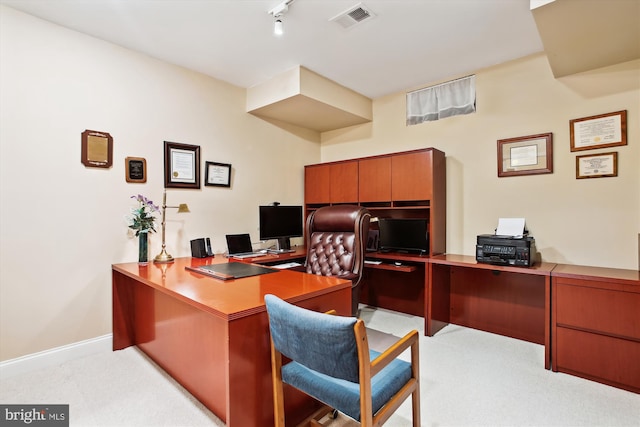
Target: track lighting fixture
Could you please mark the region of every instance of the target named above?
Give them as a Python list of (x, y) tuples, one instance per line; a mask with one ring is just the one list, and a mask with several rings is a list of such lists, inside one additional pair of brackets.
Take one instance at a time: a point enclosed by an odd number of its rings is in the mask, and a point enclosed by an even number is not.
[(282, 21), (283, 16), (288, 10), (289, 6), (294, 0), (286, 0), (276, 6), (267, 13), (271, 14), (275, 18), (274, 24), (274, 34), (279, 36), (284, 33), (283, 20)]

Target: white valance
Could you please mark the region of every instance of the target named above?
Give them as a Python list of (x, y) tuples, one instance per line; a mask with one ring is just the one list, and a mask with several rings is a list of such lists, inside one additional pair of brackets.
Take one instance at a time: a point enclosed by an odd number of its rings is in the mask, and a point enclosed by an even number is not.
[(475, 112), (476, 108), (475, 79), (475, 75), (467, 77), (411, 92), (407, 93), (406, 102), (406, 122), (407, 126), (421, 123), (427, 121), (433, 121), (451, 116), (469, 114)]

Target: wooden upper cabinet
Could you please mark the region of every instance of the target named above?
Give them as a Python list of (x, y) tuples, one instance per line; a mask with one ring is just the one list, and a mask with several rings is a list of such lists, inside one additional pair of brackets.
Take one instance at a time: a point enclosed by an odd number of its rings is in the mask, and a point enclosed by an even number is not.
[(305, 204), (352, 203), (358, 203), (358, 161), (343, 162), (326, 164), (311, 165), (305, 166)]
[(369, 202), (387, 202), (391, 201), (391, 156), (378, 158), (364, 159), (359, 161), (359, 201), (364, 203)]
[(426, 200), (431, 200), (433, 193), (432, 166), (432, 153), (430, 150), (411, 153), (395, 155), (391, 157), (392, 161), (391, 169), (392, 177), (391, 181), (392, 185), (392, 200), (397, 201)]
[(330, 197), (331, 173), (329, 165), (310, 165), (305, 167), (305, 204), (321, 204), (330, 203)]
[(396, 218), (423, 218), (427, 220), (431, 255), (446, 253), (446, 160), (444, 152), (431, 148), (408, 151), (305, 166), (305, 201), (307, 213), (325, 205), (353, 203), (361, 205), (371, 210), (373, 216)]
[(330, 203), (358, 203), (358, 161), (348, 161), (350, 162), (345, 162), (330, 164)]

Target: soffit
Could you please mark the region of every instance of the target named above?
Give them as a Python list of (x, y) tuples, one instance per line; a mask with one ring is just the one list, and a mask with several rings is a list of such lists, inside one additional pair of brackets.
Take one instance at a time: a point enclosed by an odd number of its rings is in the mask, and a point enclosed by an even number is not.
[(640, 0), (587, 0), (583, 1), (567, 0), (556, 0), (532, 11), (553, 74), (556, 78), (630, 61), (640, 58)]

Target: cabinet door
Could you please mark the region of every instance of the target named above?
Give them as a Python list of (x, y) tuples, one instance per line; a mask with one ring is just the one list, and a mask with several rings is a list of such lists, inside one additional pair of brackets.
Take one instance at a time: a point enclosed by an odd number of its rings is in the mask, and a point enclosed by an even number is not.
[(422, 152), (411, 153), (392, 156), (392, 200), (397, 201), (426, 200), (431, 200), (433, 192), (432, 188), (433, 184), (432, 179), (432, 151), (424, 151)]
[(331, 172), (330, 165), (314, 165), (305, 167), (305, 204), (326, 204), (330, 203), (330, 198)]
[(391, 201), (391, 157), (384, 157), (380, 158), (359, 160), (359, 198), (360, 202), (386, 202)]
[(351, 161), (349, 162), (330, 164), (330, 199), (331, 203), (358, 203), (358, 161)]

